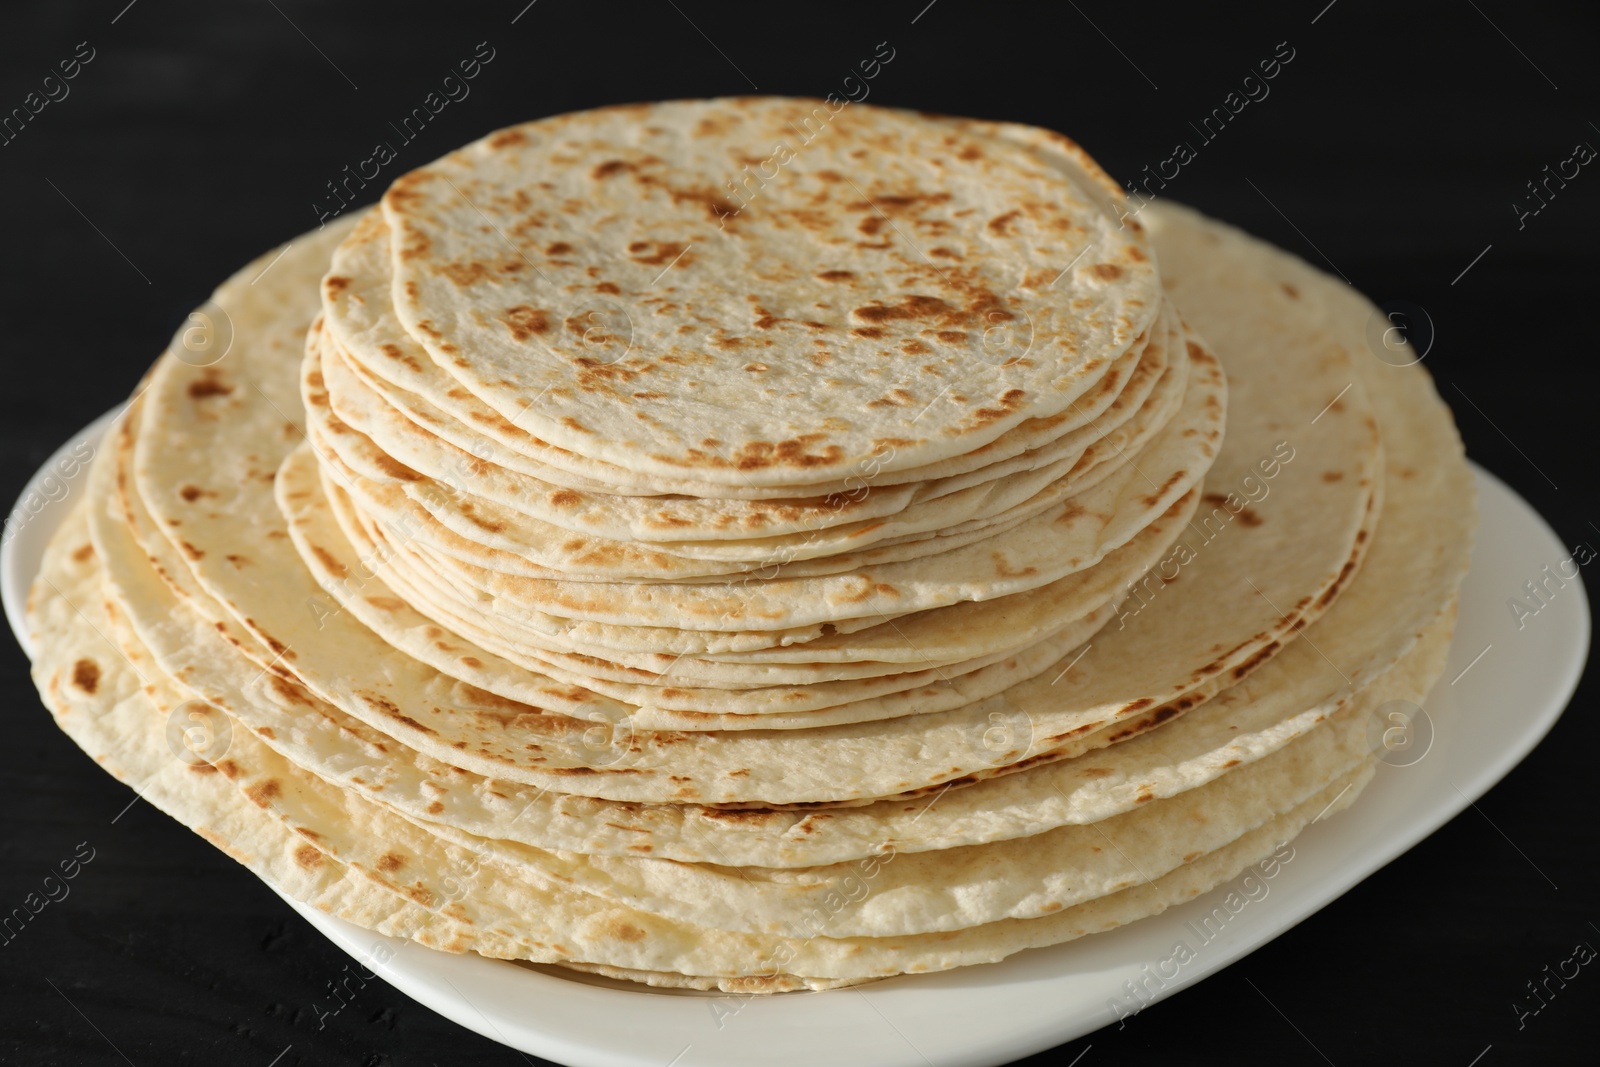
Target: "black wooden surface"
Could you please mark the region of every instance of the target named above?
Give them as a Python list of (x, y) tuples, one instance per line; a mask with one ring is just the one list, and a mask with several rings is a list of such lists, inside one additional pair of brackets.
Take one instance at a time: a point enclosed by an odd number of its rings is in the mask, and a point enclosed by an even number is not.
[[(1069, 132), (1120, 177), (1135, 177), (1189, 140), (1199, 151), (1164, 190), (1341, 272), (1376, 299), (1409, 299), (1431, 315), (1438, 337), (1428, 359), (1475, 458), (1532, 500), (1569, 546), (1600, 543), (1593, 463), (1594, 242), (1600, 235), (1600, 166), (1585, 166), (1534, 216), (1526, 184), (1599, 139), (1592, 16), (1582, 6), (1484, 0), (1400, 5), (1351, 0), (1184, 6), (1182, 11), (1090, 0), (1036, 7), (962, 1), (716, 6), (703, 1), (438, 3), (13, 2), (0, 11), (0, 115), (46, 90), (58, 96), (0, 148), (0, 496), (8, 503), (55, 444), (125, 395), (187, 309), (244, 260), (315, 224), (315, 200), (482, 41), (496, 51), (464, 100), (448, 105), (384, 175), (388, 178), (505, 123), (614, 101), (751, 92), (827, 94), (884, 40), (896, 54), (871, 85), (870, 101), (1038, 123)], [(14, 645), (0, 641), (0, 913), (18, 906), (83, 841), (94, 854), (57, 900), (0, 948), (0, 1060), (21, 1064), (509, 1064), (519, 1055), (461, 1029), (376, 981), (323, 1023), (327, 984), (347, 961), (252, 877), (95, 768), (48, 720)], [(1600, 945), (1595, 818), (1596, 690), (1591, 676), (1548, 741), (1477, 806), (1330, 907), (1246, 960), (1115, 1030), (1088, 1035), (1051, 1054), (1084, 1063), (1481, 1063), (1592, 1063), (1600, 972), (1588, 966), (1522, 1020), (1512, 1005), (1580, 942)], [(1285, 41), (1295, 56), (1212, 144), (1191, 129)], [(66, 87), (43, 78), (93, 49)]]

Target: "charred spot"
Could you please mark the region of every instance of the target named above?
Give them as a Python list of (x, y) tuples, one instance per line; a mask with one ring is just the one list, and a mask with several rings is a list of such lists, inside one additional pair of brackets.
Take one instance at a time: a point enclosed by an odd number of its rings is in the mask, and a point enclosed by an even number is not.
[(72, 684), (86, 693), (92, 695), (97, 691), (101, 675), (100, 667), (93, 660), (86, 658), (80, 658), (74, 664), (72, 672)]
[(986, 227), (989, 231), (1002, 236), (1010, 236), (1011, 232), (1010, 226), (1022, 214), (1020, 210), (1015, 209), (992, 218), (987, 222)]
[(1359, 559), (1359, 555), (1347, 560), (1336, 579), (1322, 595), (1316, 600), (1316, 607), (1321, 610), (1333, 602), (1357, 566)]
[(1279, 647), (1279, 641), (1273, 640), (1263, 647), (1242, 663), (1233, 669), (1232, 676), (1235, 680), (1241, 679), (1271, 658)]
[(357, 693), (357, 696), (362, 698), (371, 705), (377, 708), (388, 717), (411, 727), (420, 732), (432, 735), (435, 731), (400, 712), (397, 706), (386, 698), (372, 694)]
[(228, 395), (234, 391), (234, 387), (223, 382), (216, 372), (208, 370), (203, 377), (189, 384), (187, 391), (190, 397), (196, 400)]
[(517, 305), (506, 310), (505, 317), (500, 320), (506, 325), (514, 340), (521, 342), (536, 334), (543, 334), (549, 330), (549, 317), (545, 311), (524, 305)]
[(893, 305), (885, 305), (879, 302), (854, 310), (852, 314), (871, 323), (881, 323), (898, 320), (941, 320), (957, 312), (956, 308), (940, 298), (915, 294), (909, 294)]

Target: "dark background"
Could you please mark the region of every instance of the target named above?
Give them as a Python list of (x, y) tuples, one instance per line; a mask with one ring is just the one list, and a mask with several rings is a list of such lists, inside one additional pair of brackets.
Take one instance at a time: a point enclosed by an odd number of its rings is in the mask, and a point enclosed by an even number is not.
[[(1475, 459), (1522, 491), (1570, 546), (1600, 543), (1591, 433), (1600, 166), (1590, 165), (1520, 230), (1513, 202), (1580, 142), (1599, 146), (1593, 6), (1483, 0), (1403, 4), (1351, 0), (1157, 7), (1091, 0), (1037, 7), (958, 0), (716, 6), (700, 0), (588, 3), (548, 0), (494, 3), (67, 2), (8, 3), (0, 13), (0, 113), (8, 113), (85, 39), (96, 56), (15, 141), (0, 148), (0, 337), (0, 498), (8, 503), (54, 446), (126, 395), (187, 311), (242, 262), (312, 226), (324, 183), (355, 162), (482, 40), (496, 58), (384, 173), (385, 180), (503, 124), (612, 102), (748, 92), (826, 94), (885, 39), (897, 54), (872, 85), (871, 102), (1037, 123), (1069, 133), (1124, 179), (1189, 139), (1200, 151), (1166, 191), (1345, 275), (1376, 300), (1405, 299), (1427, 310), (1438, 335), (1428, 360)], [(240, 867), (158, 812), (133, 798), (57, 732), (35, 697), (21, 652), (4, 640), (0, 661), (5, 726), (0, 751), (0, 911), (10, 911), (82, 840), (97, 853), (71, 887), (0, 951), (0, 1056), (8, 1063), (228, 1063), (511, 1064), (519, 1055), (459, 1028), (376, 981), (321, 1030), (311, 1006), (347, 960)], [(1510, 1003), (1582, 941), (1600, 945), (1594, 792), (1597, 694), (1592, 673), (1549, 740), (1477, 806), (1346, 896), (1255, 955), (1130, 1022), (1064, 1046), (1065, 1063), (1092, 1044), (1083, 1066), (1152, 1060), (1239, 1065), (1271, 1062), (1592, 1063), (1600, 974), (1589, 967), (1520, 1030)], [(1189, 128), (1286, 40), (1296, 57), (1212, 144), (1201, 146)]]

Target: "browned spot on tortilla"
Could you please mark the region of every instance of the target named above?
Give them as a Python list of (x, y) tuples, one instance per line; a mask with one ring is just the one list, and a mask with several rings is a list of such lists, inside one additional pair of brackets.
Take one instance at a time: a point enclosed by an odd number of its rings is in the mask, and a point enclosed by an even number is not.
[(323, 854), (313, 846), (308, 844), (296, 846), (293, 856), (295, 862), (304, 869), (312, 870), (318, 867), (323, 861)]
[(197, 486), (191, 485), (185, 485), (180, 490), (180, 496), (186, 501), (192, 503), (204, 495), (208, 495), (206, 491)]
[(312, 544), (311, 549), (321, 563), (333, 574), (338, 577), (345, 577), (348, 573), (347, 568), (326, 550), (320, 546)]
[(550, 323), (549, 317), (545, 311), (524, 305), (517, 305), (507, 309), (502, 321), (510, 332), (514, 340), (521, 342), (536, 334), (543, 334), (548, 331)]
[(380, 451), (375, 451), (372, 458), (375, 464), (391, 477), (398, 480), (414, 482), (425, 480), (424, 476), (399, 461)]
[(1233, 669), (1232, 675), (1235, 680), (1241, 679), (1270, 658), (1279, 647), (1279, 642), (1275, 640), (1265, 645), (1248, 659)]
[(836, 269), (819, 272), (816, 276), (819, 280), (831, 282), (852, 279), (856, 276), (854, 271), (847, 270)]
[(1344, 476), (1343, 471), (1331, 470), (1323, 472), (1322, 477), (1323, 482), (1334, 483), (1342, 480)]
[(1246, 506), (1239, 512), (1238, 517), (1243, 525), (1247, 527), (1259, 527), (1265, 520), (1250, 508)]
[(230, 394), (234, 391), (234, 387), (221, 381), (216, 372), (208, 370), (203, 378), (190, 383), (187, 389), (188, 395), (194, 399), (204, 399), (216, 396), (222, 396)]
[(1316, 605), (1318, 609), (1324, 608), (1336, 598), (1346, 582), (1355, 570), (1362, 555), (1358, 552), (1349, 559), (1341, 569), (1340, 573), (1332, 584), (1317, 600)]
[(1157, 505), (1163, 495), (1187, 476), (1187, 472), (1181, 470), (1172, 473), (1156, 491), (1142, 498), (1145, 503), (1151, 506)]
[(284, 678), (276, 672), (270, 672), (265, 677), (268, 685), (278, 697), (291, 704), (295, 704), (307, 707), (316, 707), (316, 701), (312, 698), (298, 685)]
[(74, 663), (72, 674), (72, 684), (86, 693), (93, 695), (97, 690), (101, 674), (98, 664), (87, 658), (81, 658)]
[(262, 782), (247, 787), (244, 792), (249, 799), (260, 807), (266, 807), (270, 801), (281, 795), (282, 791), (280, 784), (274, 779), (268, 779)]
[(693, 259), (685, 254), (687, 245), (669, 241), (667, 242), (634, 242), (628, 246), (628, 254), (633, 261), (642, 265), (657, 266), (671, 263), (688, 266)]
[(1004, 236), (1010, 236), (1010, 224), (1021, 215), (1020, 211), (1015, 209), (990, 219), (985, 227), (992, 232)]
[(1124, 271), (1119, 265), (1108, 263), (1100, 263), (1092, 266), (1090, 270), (1096, 277), (1106, 281), (1113, 281), (1122, 277)]
[(383, 855), (379, 860), (377, 865), (379, 870), (386, 873), (392, 873), (404, 865), (404, 857), (396, 853), (389, 852)]
[(383, 697), (368, 693), (359, 693), (355, 694), (375, 706), (389, 717), (410, 726), (420, 732), (432, 735), (435, 731), (412, 718), (403, 714), (395, 704)]
[(1280, 283), (1283, 291), (1292, 299), (1298, 299), (1300, 294), (1298, 290), (1293, 285), (1286, 283)]
[(92, 543), (87, 543), (77, 549), (71, 554), (71, 558), (75, 561), (81, 563), (86, 562), (94, 555), (94, 551)]
[(871, 323), (880, 323), (898, 320), (943, 319), (957, 310), (941, 298), (908, 293), (898, 304), (886, 305), (878, 303), (855, 309), (852, 314)]
[(769, 822), (776, 818), (784, 818), (784, 812), (768, 808), (729, 809), (708, 807), (699, 810), (698, 814), (705, 818), (735, 823), (761, 824)]

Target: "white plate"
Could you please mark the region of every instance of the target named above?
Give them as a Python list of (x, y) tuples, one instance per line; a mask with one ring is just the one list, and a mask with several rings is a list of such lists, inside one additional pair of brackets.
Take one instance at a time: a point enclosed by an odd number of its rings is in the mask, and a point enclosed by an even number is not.
[[(453, 955), (387, 939), (290, 901), (327, 938), (410, 996), (469, 1029), (529, 1053), (575, 1067), (730, 1067), (829, 1064), (833, 1067), (974, 1067), (1008, 1062), (1103, 1027), (1134, 1006), (1123, 983), (1146, 980), (1151, 1003), (1213, 974), (1309, 916), (1454, 817), (1522, 760), (1554, 724), (1578, 682), (1589, 646), (1589, 611), (1580, 578), (1568, 579), (1522, 627), (1506, 603), (1547, 565), (1554, 568), (1570, 556), (1540, 517), (1507, 486), (1481, 469), (1476, 471), (1482, 519), (1449, 667), (1426, 705), (1435, 735), (1424, 757), (1409, 766), (1380, 766), (1377, 778), (1351, 810), (1311, 827), (1293, 842), (1293, 857), (1255, 887), (1213, 939), (1195, 933), (1239, 880), (1186, 904), (1119, 930), (1048, 949), (1024, 952), (998, 964), (885, 981), (855, 990), (761, 998), (648, 992), (618, 983), (579, 980), (471, 955)], [(65, 444), (28, 485), (0, 556), (0, 589), (11, 626), (26, 647), (22, 607), (47, 539), (82, 486), (82, 473), (62, 479), (60, 463), (84, 442), (96, 443), (109, 414)], [(1169, 981), (1157, 970), (1181, 940), (1194, 952)], [(1160, 1024), (1128, 1018), (1128, 1026)]]

